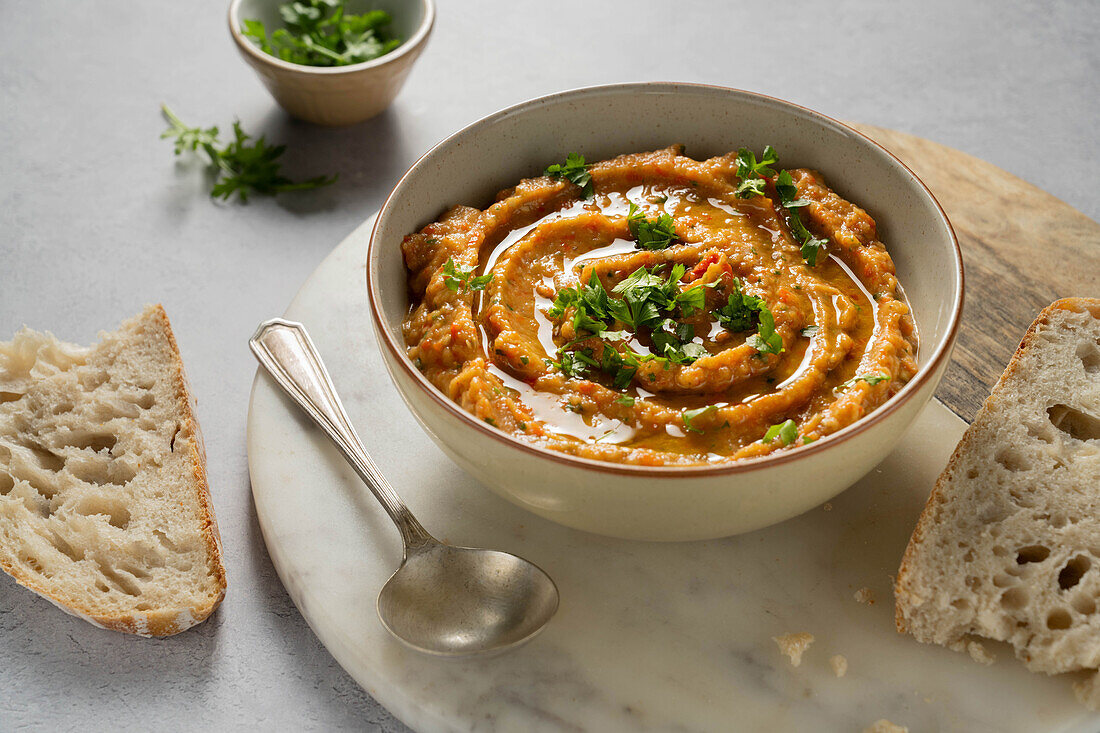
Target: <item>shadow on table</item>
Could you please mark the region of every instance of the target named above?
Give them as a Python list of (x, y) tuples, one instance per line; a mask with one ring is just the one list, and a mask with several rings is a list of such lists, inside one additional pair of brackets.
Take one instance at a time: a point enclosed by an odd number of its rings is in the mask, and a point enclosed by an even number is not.
[(366, 202), (380, 200), (394, 185), (408, 164), (407, 144), (398, 112), (391, 107), (373, 119), (349, 127), (329, 128), (293, 119), (280, 109), (274, 107), (261, 126), (257, 126), (256, 135), (264, 134), (269, 141), (287, 145), (287, 149), (282, 158), (284, 175), (296, 181), (322, 175), (338, 175), (336, 183), (319, 189), (275, 196), (276, 205), (299, 216), (330, 211), (347, 206), (362, 206)]
[[(367, 213), (381, 201), (405, 171), (411, 155), (398, 111), (390, 108), (371, 120), (349, 127), (329, 128), (295, 120), (274, 105), (261, 123), (245, 126), (245, 132), (256, 138), (264, 136), (269, 144), (286, 146), (285, 153), (279, 158), (280, 174), (296, 182), (319, 176), (339, 176), (334, 184), (316, 189), (284, 193), (270, 197), (250, 192), (247, 203), (241, 203), (234, 194), (229, 201), (215, 200), (217, 206), (247, 209), (268, 201), (298, 217), (346, 209), (362, 208)], [(210, 191), (217, 176), (203, 155), (187, 153), (175, 159), (175, 178), (167, 192), (166, 206), (177, 221), (182, 221), (197, 202), (210, 203)], [(232, 139), (232, 128), (226, 125), (219, 136), (224, 143)]]
[(159, 679), (166, 686), (200, 683), (208, 674), (210, 662), (222, 640), (224, 615), (220, 608), (205, 622), (177, 636), (160, 639), (150, 639), (98, 628), (76, 617), (62, 613), (43, 598), (25, 591), (6, 575), (0, 574), (0, 633), (22, 666), (20, 675), (30, 679), (48, 679), (60, 689), (70, 689), (88, 685), (102, 687), (104, 678), (109, 676), (115, 689), (122, 689), (132, 683), (148, 690)]
[(268, 630), (284, 645), (288, 657), (296, 660), (302, 671), (313, 678), (306, 678), (309, 685), (318, 692), (317, 705), (326, 705), (334, 697), (347, 706), (346, 712), (351, 716), (357, 726), (401, 733), (411, 731), (371, 697), (343, 670), (314, 634), (299, 612), (278, 576), (267, 550), (254, 505), (250, 502), (248, 517), (248, 546), (252, 549), (247, 560), (253, 565), (252, 573), (259, 583), (257, 594), (263, 617), (268, 620)]

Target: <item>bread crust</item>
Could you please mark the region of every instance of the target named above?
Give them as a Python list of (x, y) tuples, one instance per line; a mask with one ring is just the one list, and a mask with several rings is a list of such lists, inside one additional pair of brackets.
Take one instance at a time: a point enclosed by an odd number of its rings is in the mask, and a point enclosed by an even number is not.
[[(936, 506), (944, 501), (943, 488), (948, 479), (952, 476), (962, 457), (968, 453), (970, 444), (975, 438), (975, 430), (972, 424), (965, 433), (936, 482), (914, 529), (901, 562), (894, 586), (895, 602), (895, 625), (900, 633), (910, 632), (906, 610), (914, 605), (914, 600), (910, 587), (910, 576), (916, 556), (928, 530), (934, 523), (934, 514)], [(1048, 323), (1052, 314), (1059, 310), (1078, 312), (1088, 311), (1096, 318), (1100, 318), (1100, 299), (1079, 297), (1059, 299), (1042, 310), (1025, 334), (1004, 372), (983, 404), (981, 413), (991, 406), (999, 396), (999, 390), (1002, 384), (1019, 370), (1022, 356), (1035, 338), (1039, 329)]]
[(190, 440), (186, 441), (189, 450), (191, 471), (201, 513), (202, 536), (210, 561), (209, 572), (215, 581), (218, 592), (210, 601), (195, 607), (187, 606), (154, 609), (149, 611), (120, 614), (98, 614), (84, 607), (75, 599), (52, 595), (21, 570), (20, 566), (0, 560), (0, 567), (19, 584), (45, 598), (66, 612), (102, 628), (149, 637), (163, 637), (177, 634), (205, 620), (223, 600), (227, 586), (221, 538), (212, 505), (207, 478), (205, 450), (199, 426), (194, 414), (194, 402), (177, 343), (165, 310), (159, 303), (148, 307), (139, 318), (152, 315), (168, 340), (173, 362), (172, 377), (177, 404)]

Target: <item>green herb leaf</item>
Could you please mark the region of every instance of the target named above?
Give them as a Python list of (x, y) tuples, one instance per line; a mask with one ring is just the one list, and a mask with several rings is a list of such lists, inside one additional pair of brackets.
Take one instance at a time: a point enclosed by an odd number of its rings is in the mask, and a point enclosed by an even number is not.
[(761, 353), (778, 355), (784, 350), (782, 338), (774, 329), (774, 316), (768, 308), (762, 305), (759, 311), (759, 321), (757, 334), (755, 334), (746, 341)]
[(381, 10), (374, 10), (358, 15), (346, 13), (345, 0), (296, 0), (279, 6), (279, 11), (285, 27), (268, 34), (263, 23), (254, 19), (242, 20), (241, 33), (256, 42), (263, 52), (288, 62), (302, 65), (328, 67), (350, 65), (372, 60), (388, 53), (401, 45), (401, 39), (388, 33), (386, 28), (392, 20), (389, 14)]
[(617, 397), (614, 401), (617, 404), (623, 405), (629, 407), (634, 407), (636, 400), (633, 396), (623, 394)]
[(788, 223), (797, 240), (800, 244), (800, 253), (807, 264), (812, 267), (816, 265), (819, 254), (827, 244), (827, 240), (814, 237), (805, 226), (797, 209), (809, 205), (808, 201), (797, 198), (797, 189), (789, 172), (785, 170), (778, 175), (775, 186), (780, 198), (780, 202), (787, 212)]
[(578, 352), (570, 351), (563, 351), (559, 350), (559, 360), (555, 361), (550, 359), (545, 360), (547, 364), (556, 368), (568, 377), (575, 378), (583, 378), (587, 370), (587, 365), (581, 360), (575, 357)]
[(444, 283), (447, 288), (455, 292), (466, 291), (483, 291), (493, 278), (493, 273), (473, 277), (474, 268), (466, 268), (456, 265), (452, 257), (443, 265)]
[(702, 311), (705, 306), (705, 288), (701, 285), (694, 285), (678, 293), (675, 297), (676, 302), (684, 316), (691, 316), (697, 311)]
[(758, 320), (757, 314), (767, 306), (762, 299), (743, 292), (741, 279), (734, 277), (733, 282), (733, 292), (729, 294), (727, 303), (714, 311), (720, 325), (727, 330), (735, 333), (750, 330)]
[(763, 442), (770, 444), (777, 436), (784, 446), (792, 444), (796, 439), (798, 435), (798, 427), (791, 418), (781, 423), (773, 425), (768, 429), (763, 438)]
[(704, 430), (694, 425), (693, 421), (701, 417), (706, 414), (716, 411), (717, 407), (714, 405), (709, 405), (704, 407), (683, 411), (681, 414), (684, 424), (685, 429), (689, 431), (702, 434)]
[[(587, 362), (583, 354), (568, 358), (597, 368), (611, 378), (615, 387), (621, 389), (630, 383), (643, 363), (655, 360), (669, 367), (669, 363), (688, 364), (709, 354), (701, 344), (693, 343), (695, 326), (675, 320), (675, 316), (690, 315), (704, 307), (705, 289), (699, 284), (680, 291), (679, 283), (685, 272), (684, 266), (677, 264), (663, 277), (642, 266), (624, 279), (609, 293), (594, 272), (587, 285), (579, 285), (559, 291), (547, 312), (550, 319), (559, 320), (572, 310), (571, 322), (577, 334), (576, 339), (557, 350), (562, 361), (548, 363), (572, 375), (578, 368), (565, 361), (564, 353), (574, 344), (586, 338), (595, 338), (604, 342), (599, 364), (591, 356)], [(624, 345), (632, 338), (629, 331), (611, 328), (620, 322), (637, 334), (648, 333), (655, 353), (641, 354)]]
[(281, 164), (276, 161), (285, 151), (285, 146), (268, 145), (263, 135), (250, 144), (251, 136), (244, 133), (238, 121), (233, 124), (234, 140), (223, 148), (219, 147), (217, 126), (205, 129), (188, 127), (165, 105), (161, 105), (162, 112), (170, 126), (160, 137), (175, 140), (175, 154), (179, 155), (186, 151), (202, 151), (217, 174), (210, 196), (227, 200), (235, 194), (245, 203), (250, 192), (271, 195), (284, 192), (313, 189), (334, 183), (338, 177), (320, 176), (303, 181), (295, 182), (283, 176), (279, 172)]
[(735, 195), (740, 198), (748, 198), (764, 195), (766, 182), (762, 176), (775, 176), (775, 171), (770, 167), (778, 162), (778, 157), (773, 147), (769, 145), (766, 146), (759, 162), (753, 152), (746, 148), (741, 148), (738, 153), (738, 168), (737, 175), (741, 179), (741, 183), (735, 191)]
[(582, 188), (582, 198), (586, 199), (591, 198), (594, 192), (594, 188), (589, 170), (590, 166), (586, 164), (584, 156), (576, 153), (568, 153), (565, 164), (553, 164), (545, 169), (544, 174), (553, 178), (569, 181)]
[(841, 384), (839, 389), (844, 389), (853, 385), (857, 382), (862, 381), (872, 386), (890, 380), (890, 376), (879, 374), (869, 374), (865, 375), (857, 375)]
[(629, 229), (636, 241), (637, 246), (645, 250), (657, 250), (664, 249), (671, 245), (677, 237), (671, 216), (667, 214), (660, 214), (657, 219), (647, 219), (643, 211), (632, 202), (630, 202), (627, 220)]

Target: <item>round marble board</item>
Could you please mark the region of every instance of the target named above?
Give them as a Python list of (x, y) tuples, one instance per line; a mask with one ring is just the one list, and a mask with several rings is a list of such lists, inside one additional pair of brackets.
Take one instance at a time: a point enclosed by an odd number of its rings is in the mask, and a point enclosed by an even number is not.
[[(892, 455), (860, 482), (827, 505), (763, 531), (716, 541), (668, 544), (619, 541), (564, 528), (533, 516), (485, 490), (447, 459), (416, 424), (386, 374), (369, 326), (363, 260), (373, 217), (349, 236), (310, 277), (284, 315), (308, 327), (367, 449), (425, 526), (443, 541), (508, 550), (532, 560), (549, 572), (561, 589), (561, 609), (544, 633), (524, 647), (496, 657), (446, 661), (417, 655), (389, 637), (375, 615), (375, 595), (402, 559), (399, 537), (383, 512), (325, 436), (262, 374), (254, 382), (248, 425), (249, 465), (256, 509), (272, 560), (296, 605), (329, 651), (369, 694), (417, 731), (600, 731), (858, 730), (883, 717), (916, 731), (1096, 731), (1100, 721), (1075, 702), (1069, 675), (1051, 678), (1027, 672), (1007, 647), (987, 644), (997, 661), (985, 667), (956, 652), (920, 644), (894, 631), (892, 577), (927, 494), (967, 424), (940, 402), (931, 403)], [(975, 286), (971, 219), (966, 197), (981, 196), (981, 185), (960, 185), (958, 196), (945, 189), (958, 183), (955, 175), (942, 175), (945, 160), (976, 177), (999, 175), (989, 186), (1015, 201), (1023, 182), (959, 152), (890, 131), (863, 128), (909, 160), (940, 197), (960, 232), (968, 259), (968, 288)], [(1003, 359), (961, 338), (956, 360), (939, 396), (958, 413), (971, 418), (1037, 308), (1002, 326), (1009, 346)], [(816, 638), (796, 669), (771, 637), (806, 630)], [(1100, 232), (1100, 226), (1032, 187), (1079, 230), (1066, 247)], [(838, 679), (829, 662), (835, 654), (847, 658), (847, 674)], [(1001, 221), (994, 230), (1001, 237), (1020, 225)], [(1097, 292), (1089, 281), (1076, 283), (1079, 295)], [(856, 591), (867, 588), (873, 603), (856, 602)], [(1077, 278), (1096, 278), (1087, 267)], [(984, 367), (970, 352), (990, 360)]]

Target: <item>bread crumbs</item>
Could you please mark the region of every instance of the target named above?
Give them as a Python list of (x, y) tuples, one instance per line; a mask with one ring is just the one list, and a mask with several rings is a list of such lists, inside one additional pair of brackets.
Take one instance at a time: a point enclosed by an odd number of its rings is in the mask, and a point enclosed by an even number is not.
[(796, 667), (800, 666), (803, 653), (808, 649), (815, 639), (813, 635), (807, 632), (798, 632), (785, 634), (777, 637), (773, 637), (781, 652), (789, 657), (792, 666)]
[(855, 592), (854, 599), (861, 604), (872, 605), (875, 603), (873, 592), (869, 587), (863, 587)]
[(831, 657), (829, 662), (836, 677), (840, 678), (845, 676), (848, 668), (848, 662), (844, 656), (839, 654)]

